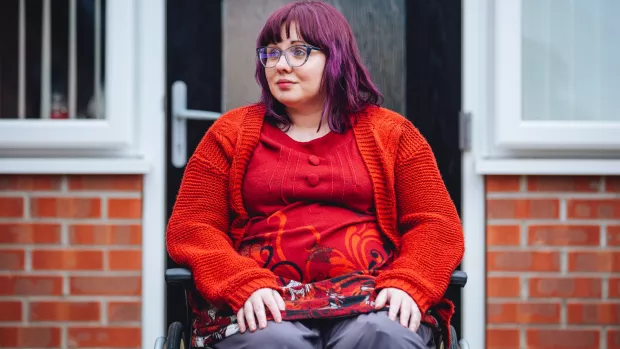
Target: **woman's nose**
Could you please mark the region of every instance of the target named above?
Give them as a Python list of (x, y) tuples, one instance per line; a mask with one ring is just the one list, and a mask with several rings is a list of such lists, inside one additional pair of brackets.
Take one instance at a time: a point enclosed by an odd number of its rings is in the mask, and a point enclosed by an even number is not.
[(276, 69), (279, 71), (290, 71), (291, 69), (290, 65), (288, 63), (284, 54), (283, 53), (280, 57), (280, 58), (276, 65)]

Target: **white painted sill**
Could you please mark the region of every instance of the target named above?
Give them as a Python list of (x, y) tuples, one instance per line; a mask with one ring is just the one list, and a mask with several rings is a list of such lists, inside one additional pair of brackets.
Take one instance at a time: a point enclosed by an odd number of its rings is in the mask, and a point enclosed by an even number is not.
[(117, 174), (145, 174), (151, 172), (151, 162), (143, 158), (0, 158), (0, 174), (108, 174), (112, 175)]
[(477, 159), (475, 162), (475, 173), (482, 175), (620, 175), (620, 159)]

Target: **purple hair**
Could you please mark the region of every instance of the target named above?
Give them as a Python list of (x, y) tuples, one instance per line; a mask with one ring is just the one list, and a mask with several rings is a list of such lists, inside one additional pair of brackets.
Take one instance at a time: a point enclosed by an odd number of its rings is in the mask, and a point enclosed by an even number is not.
[[(321, 120), (322, 122), (326, 116), (328, 125), (333, 132), (343, 132), (351, 126), (350, 116), (362, 111), (367, 105), (380, 105), (384, 98), (371, 80), (369, 72), (362, 62), (356, 42), (349, 24), (343, 15), (330, 5), (317, 1), (302, 1), (285, 5), (270, 16), (257, 39), (257, 48), (284, 41), (280, 34), (284, 25), (286, 35), (290, 36), (291, 22), (296, 25), (297, 33), (309, 44), (320, 48), (326, 56), (326, 64), (322, 79), (321, 91), (326, 91), (326, 100)], [(289, 126), (291, 121), (282, 104), (271, 94), (265, 74), (265, 67), (257, 59), (255, 77), (262, 88), (261, 101), (267, 108), (267, 118), (269, 122)]]

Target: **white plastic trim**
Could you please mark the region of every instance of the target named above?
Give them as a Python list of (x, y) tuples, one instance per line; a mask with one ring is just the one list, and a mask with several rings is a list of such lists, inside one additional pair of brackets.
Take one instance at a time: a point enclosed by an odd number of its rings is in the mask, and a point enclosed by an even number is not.
[(165, 32), (166, 0), (136, 0), (138, 37), (137, 44), (137, 81), (140, 88), (135, 101), (139, 123), (139, 148), (149, 162), (151, 170), (144, 176), (143, 189), (143, 215), (142, 228), (143, 234), (142, 257), (142, 305), (141, 342), (143, 348), (152, 348), (157, 338), (166, 336), (165, 309), (165, 297), (166, 287), (164, 277), (166, 260), (165, 231), (167, 221), (166, 208), (166, 128), (165, 112), (163, 106), (165, 94)]
[(112, 174), (143, 174), (148, 173), (151, 169), (151, 163), (144, 159), (136, 159), (114, 158), (107, 159), (91, 158), (0, 158), (0, 174)]
[(481, 159), (476, 161), (475, 166), (476, 173), (482, 175), (620, 175), (620, 159)]
[(462, 337), (474, 348), (485, 348), (486, 312), (485, 286), (486, 280), (485, 257), (486, 240), (485, 235), (485, 206), (483, 177), (475, 172), (475, 159), (480, 156), (484, 149), (485, 144), (482, 140), (486, 130), (484, 121), (481, 117), (488, 115), (488, 102), (486, 90), (486, 77), (488, 73), (488, 55), (484, 54), (488, 42), (487, 19), (490, 5), (488, 0), (463, 0), (463, 97), (463, 107), (465, 111), (470, 112), (475, 116), (471, 119), (471, 145), (468, 151), (463, 152), (462, 159), (462, 195), (461, 214), (465, 243), (465, 252), (461, 267), (468, 275), (468, 282), (462, 292), (462, 299), (460, 312), (462, 316)]

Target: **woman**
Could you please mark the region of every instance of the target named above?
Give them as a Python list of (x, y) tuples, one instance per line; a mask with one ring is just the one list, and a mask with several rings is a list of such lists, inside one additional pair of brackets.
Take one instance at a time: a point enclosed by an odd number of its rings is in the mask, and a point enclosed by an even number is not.
[(452, 272), (462, 259), (464, 244), (459, 218), (438, 171), (432, 151), (417, 129), (406, 118), (378, 106), (382, 98), (363, 65), (348, 21), (334, 8), (322, 2), (306, 1), (286, 5), (271, 15), (258, 38), (256, 77), (262, 89), (261, 102), (225, 113), (208, 131), (188, 163), (167, 231), (167, 245), (170, 256), (179, 264), (191, 267), (197, 291), (189, 297), (194, 313), (193, 344), (198, 347), (239, 348), (435, 348), (429, 309), (441, 303)]

